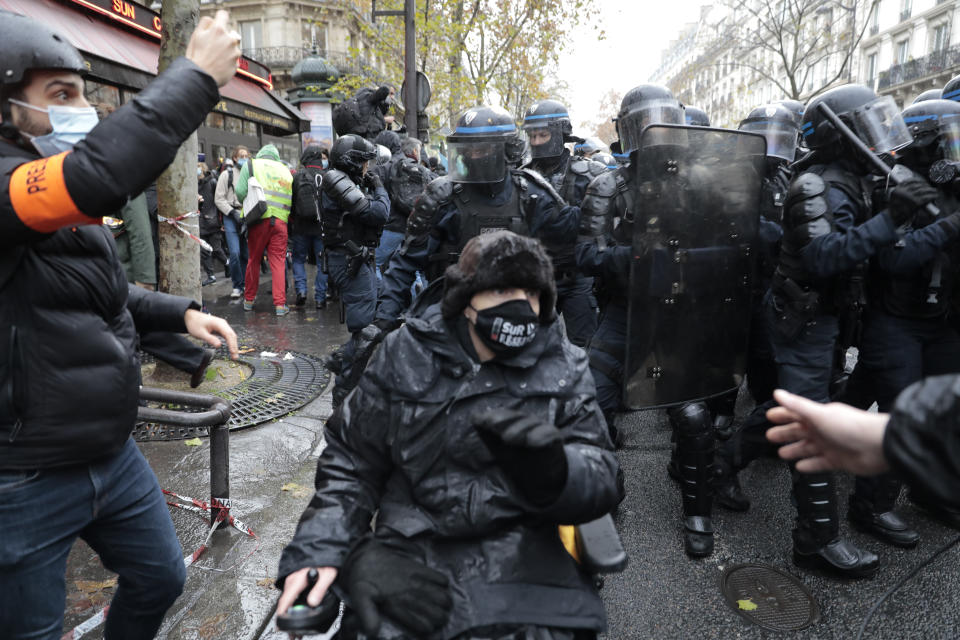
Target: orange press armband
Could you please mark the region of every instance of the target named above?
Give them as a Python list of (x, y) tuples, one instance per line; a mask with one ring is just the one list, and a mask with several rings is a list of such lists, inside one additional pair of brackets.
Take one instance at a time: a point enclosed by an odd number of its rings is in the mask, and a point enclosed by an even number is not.
[(70, 151), (19, 165), (13, 172), (9, 182), (10, 201), (14, 211), (24, 225), (38, 232), (51, 233), (65, 226), (78, 223), (97, 223), (98, 219), (87, 216), (78, 209), (66, 187), (63, 171), (64, 160)]

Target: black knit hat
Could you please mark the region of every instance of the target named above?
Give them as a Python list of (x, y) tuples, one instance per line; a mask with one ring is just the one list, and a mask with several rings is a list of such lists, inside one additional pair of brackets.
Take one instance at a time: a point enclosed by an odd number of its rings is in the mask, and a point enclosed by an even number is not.
[(555, 320), (556, 289), (552, 263), (545, 250), (537, 240), (519, 235), (509, 231), (498, 231), (474, 237), (465, 246), (457, 263), (446, 269), (442, 309), (443, 317), (450, 319), (460, 314), (477, 292), (495, 288), (514, 287), (540, 291), (540, 322), (545, 323)]

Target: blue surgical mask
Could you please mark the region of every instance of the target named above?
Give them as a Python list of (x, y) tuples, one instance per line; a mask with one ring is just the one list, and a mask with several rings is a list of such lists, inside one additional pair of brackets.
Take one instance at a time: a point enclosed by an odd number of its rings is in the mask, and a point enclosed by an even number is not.
[(11, 103), (47, 114), (52, 128), (52, 132), (41, 136), (34, 136), (24, 133), (41, 155), (47, 157), (71, 150), (83, 138), (100, 122), (96, 110), (92, 107), (71, 107), (52, 105), (44, 109), (15, 99), (10, 99)]
[(240, 169), (241, 168), (246, 164), (248, 159), (246, 158), (241, 158), (237, 160), (237, 165)]
[(322, 159), (321, 161), (321, 165), (324, 169), (328, 168), (328, 165), (329, 163), (327, 159)]
[(197, 169), (197, 173), (198, 177), (203, 177), (204, 174), (203, 169), (198, 167)]

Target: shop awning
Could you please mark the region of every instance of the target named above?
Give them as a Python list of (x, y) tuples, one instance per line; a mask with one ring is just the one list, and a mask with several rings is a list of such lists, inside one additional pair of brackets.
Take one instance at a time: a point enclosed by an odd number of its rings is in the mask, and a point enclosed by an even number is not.
[(83, 12), (71, 9), (51, 0), (0, 0), (0, 7), (36, 19), (55, 31), (62, 34), (79, 50), (153, 75), (157, 73), (159, 44), (155, 41), (151, 41), (124, 30), (116, 28)]
[[(86, 54), (154, 76), (158, 71), (159, 41), (142, 37), (123, 28), (118, 28), (92, 15), (52, 0), (0, 0), (0, 8), (34, 18), (66, 37), (73, 45)], [(309, 130), (309, 119), (291, 104), (276, 96), (259, 84), (236, 76), (220, 90), (221, 96), (229, 102), (217, 106), (218, 110), (293, 132)], [(132, 85), (142, 88), (143, 80)]]

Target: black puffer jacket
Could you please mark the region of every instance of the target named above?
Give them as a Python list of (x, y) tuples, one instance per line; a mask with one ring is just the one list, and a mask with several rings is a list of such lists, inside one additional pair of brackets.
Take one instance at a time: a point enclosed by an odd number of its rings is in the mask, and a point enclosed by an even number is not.
[[(142, 192), (171, 161), (180, 145), (202, 122), (219, 97), (214, 80), (191, 62), (181, 58), (131, 101), (103, 121), (67, 155), (42, 159), (13, 145), (0, 143), (0, 410), (0, 469), (33, 469), (85, 463), (119, 450), (130, 436), (137, 412), (139, 362), (135, 348), (137, 331), (183, 331), (185, 309), (199, 306), (187, 299), (144, 291), (127, 283), (110, 231), (99, 224), (102, 216), (120, 208), (129, 196)], [(53, 195), (57, 184), (66, 185), (60, 197), (11, 196), (23, 192), (19, 167), (41, 172)]]
[(912, 491), (918, 491), (930, 502), (960, 510), (960, 387), (960, 375), (947, 375), (927, 378), (910, 386), (898, 396), (886, 430), (883, 442), (884, 454), (890, 465), (910, 486)]
[[(319, 462), (314, 496), (280, 562), (280, 577), (307, 566), (340, 566), (352, 543), (369, 529), (372, 514), (379, 508), (375, 535), (414, 546), (428, 565), (448, 575), (455, 608), (440, 638), (449, 638), (482, 625), (513, 623), (600, 630), (605, 627), (605, 612), (589, 576), (582, 574), (557, 537), (557, 525), (587, 522), (611, 511), (622, 497), (618, 467), (596, 399), (585, 353), (567, 342), (557, 322), (542, 326), (535, 340), (524, 352), (508, 361), (479, 364), (468, 355), (441, 314), (439, 304), (416, 310), (401, 329), (389, 334), (340, 414), (327, 425), (327, 446)], [(565, 488), (553, 505), (537, 509), (521, 498), (471, 425), (472, 416), (492, 407), (519, 409), (554, 423), (564, 434), (569, 473)]]

